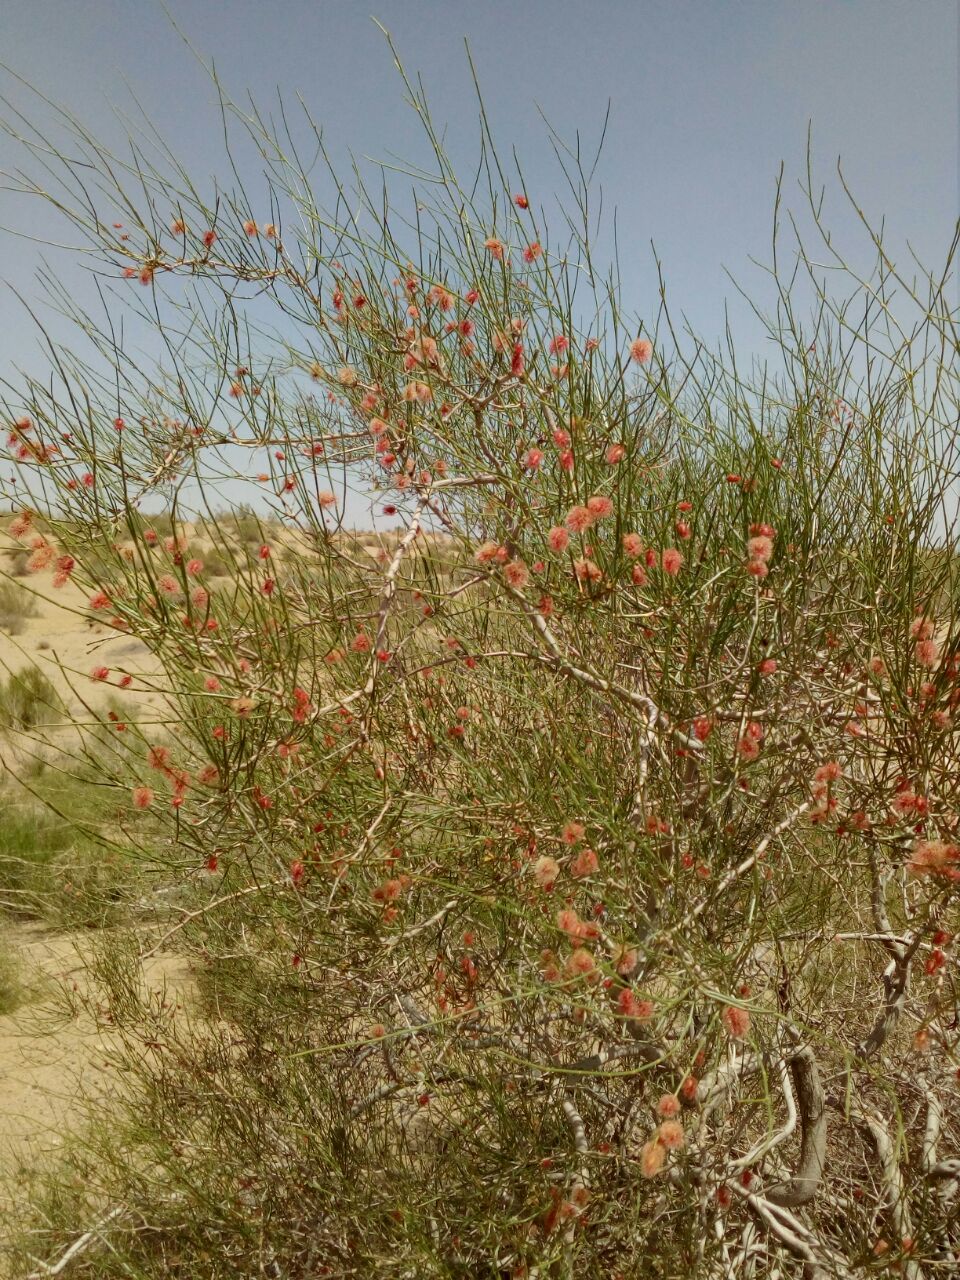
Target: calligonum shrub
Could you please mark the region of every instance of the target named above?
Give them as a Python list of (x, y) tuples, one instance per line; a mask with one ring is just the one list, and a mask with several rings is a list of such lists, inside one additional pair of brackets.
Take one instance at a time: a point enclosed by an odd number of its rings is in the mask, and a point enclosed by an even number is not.
[[(103, 278), (109, 323), (60, 295), (87, 352), (53, 346), (52, 365), (8, 391), (14, 522), (33, 576), (82, 587), (97, 618), (147, 646), (170, 714), (157, 723), (104, 721), (96, 758), (125, 835), (181, 905), (139, 948), (178, 947), (193, 957), (209, 1016), (186, 1021), (136, 1002), (123, 1025), (130, 1099), (112, 1146), (87, 1157), (88, 1213), (119, 1214), (72, 1267), (85, 1275), (755, 1276), (953, 1275), (958, 1256), (957, 726), (960, 680), (956, 514), (957, 330), (943, 271), (915, 284), (875, 239), (877, 271), (826, 286), (813, 249), (778, 242), (776, 308), (766, 321), (778, 365), (747, 365), (680, 332), (663, 303), (633, 317), (593, 249), (581, 166), (558, 150), (573, 196), (559, 239), (547, 230), (543, 197), (485, 143), (477, 183), (460, 181), (417, 88), (409, 87), (434, 157), (410, 211), (358, 176), (331, 213), (322, 207), (295, 139), (224, 100), (225, 132), (260, 154), (269, 194), (189, 178), (159, 144), (114, 157), (76, 124), (58, 161), (24, 137), (52, 171), (32, 193), (57, 204)], [(244, 534), (216, 506), (228, 481), (260, 492)], [(153, 363), (119, 337), (122, 310), (154, 336)], [(76, 678), (134, 688), (147, 678), (102, 666)], [(811, 193), (812, 234), (843, 271)]]

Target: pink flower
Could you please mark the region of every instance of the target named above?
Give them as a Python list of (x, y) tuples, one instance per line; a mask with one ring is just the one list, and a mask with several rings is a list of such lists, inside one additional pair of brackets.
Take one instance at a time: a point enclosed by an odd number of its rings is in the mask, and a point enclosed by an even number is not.
[(537, 448), (531, 448), (524, 457), (524, 468), (528, 470), (536, 470), (542, 463), (544, 456), (543, 451)]
[(434, 285), (428, 292), (427, 297), (428, 301), (435, 303), (441, 311), (445, 312), (451, 309), (454, 299), (452, 294), (443, 285)]
[(587, 502), (587, 507), (589, 511), (595, 519), (605, 518), (611, 515), (614, 509), (614, 505), (612, 501), (608, 496), (602, 495), (592, 495)]
[(534, 865), (533, 873), (536, 883), (545, 890), (552, 888), (560, 873), (559, 863), (550, 856), (540, 856)]
[(570, 869), (571, 875), (576, 878), (580, 878), (592, 875), (597, 872), (599, 865), (596, 853), (592, 849), (586, 848), (580, 851), (572, 863)]
[(618, 464), (623, 460), (626, 455), (626, 451), (625, 446), (619, 443), (613, 443), (608, 448), (605, 456), (607, 464), (614, 465)]
[(652, 1178), (662, 1169), (666, 1160), (666, 1147), (657, 1140), (650, 1140), (642, 1147), (640, 1155), (640, 1167), (642, 1176), (646, 1178)]
[(939, 840), (920, 839), (915, 843), (910, 860), (907, 865), (909, 871), (917, 875), (942, 872), (948, 870), (948, 864), (958, 860), (958, 847)]
[(649, 362), (652, 356), (653, 348), (651, 342), (645, 339), (639, 337), (630, 344), (630, 356), (636, 363), (643, 364)]
[(331, 491), (322, 491), (317, 494), (319, 504), (323, 509), (336, 505), (336, 496)]
[(562, 334), (557, 334), (551, 341), (549, 345), (549, 350), (550, 354), (561, 355), (569, 348), (569, 341), (566, 336)]
[(559, 911), (556, 916), (557, 927), (571, 938), (576, 938), (580, 936), (581, 922), (576, 911), (571, 908), (566, 908)]
[(96, 666), (91, 670), (90, 675), (91, 679), (98, 682), (107, 680), (110, 675), (109, 669), (104, 666)]
[(939, 657), (939, 647), (934, 639), (920, 639), (915, 646), (915, 655), (918, 665), (928, 668), (936, 667)]
[(488, 251), (493, 259), (499, 261), (503, 259), (504, 253), (504, 245), (497, 237), (488, 237), (484, 242), (484, 246)]
[(623, 536), (623, 548), (626, 555), (632, 559), (638, 559), (643, 553), (643, 544), (639, 535), (635, 533), (629, 533)]
[(842, 774), (842, 769), (840, 765), (837, 761), (833, 760), (825, 763), (817, 768), (814, 774), (814, 780), (817, 782), (831, 782), (839, 779)]
[(403, 389), (402, 393), (402, 398), (405, 402), (410, 403), (416, 402), (425, 403), (432, 398), (432, 392), (428, 384), (418, 381), (414, 381), (407, 384)]
[(32, 514), (28, 512), (24, 512), (14, 517), (9, 527), (9, 532), (12, 537), (19, 539), (23, 537), (26, 533), (30, 531), (32, 524)]
[(133, 789), (132, 794), (132, 803), (135, 808), (141, 810), (148, 808), (152, 804), (154, 796), (152, 790), (146, 786), (138, 786)]
[(529, 580), (529, 572), (525, 564), (520, 561), (512, 561), (504, 567), (504, 575), (508, 583), (515, 588), (519, 589), (525, 586)]
[(724, 1010), (722, 1016), (723, 1025), (732, 1039), (744, 1039), (750, 1031), (750, 1015), (748, 1011), (737, 1006), (729, 1005)]
[(653, 1006), (651, 1001), (639, 998), (632, 989), (625, 987), (619, 993), (617, 1000), (617, 1010), (624, 1017), (641, 1021), (649, 1020), (653, 1014)]
[(699, 716), (694, 719), (692, 726), (693, 732), (699, 741), (706, 741), (709, 737), (713, 728), (713, 724), (710, 718), (706, 716)]
[(602, 578), (602, 571), (598, 565), (592, 560), (587, 558), (582, 558), (575, 561), (573, 567), (575, 575), (579, 581), (597, 582)]
[(555, 526), (549, 531), (548, 538), (549, 544), (552, 550), (559, 553), (565, 551), (569, 544), (569, 535), (566, 529), (560, 526)]
[(572, 533), (581, 533), (590, 528), (594, 521), (594, 516), (587, 506), (573, 506), (564, 520), (567, 527)]
[(664, 572), (672, 577), (677, 576), (683, 564), (683, 557), (680, 551), (674, 548), (666, 548), (662, 555), (662, 567)]
[(571, 846), (576, 844), (583, 839), (585, 832), (585, 828), (583, 824), (573, 820), (566, 822), (561, 832), (560, 838), (563, 843)]
[(770, 537), (763, 536), (758, 536), (750, 539), (747, 543), (747, 550), (749, 558), (764, 561), (770, 560), (773, 550), (773, 543)]
[(664, 1147), (668, 1149), (678, 1149), (684, 1145), (685, 1137), (682, 1124), (674, 1119), (665, 1119), (660, 1125), (657, 1132), (657, 1141)]
[(673, 1094), (663, 1094), (656, 1105), (657, 1114), (664, 1118), (670, 1118), (675, 1116), (679, 1113), (680, 1105), (678, 1098)]
[(477, 563), (482, 564), (490, 563), (497, 559), (500, 551), (498, 544), (488, 541), (481, 545), (475, 554), (475, 559)]
[(590, 952), (583, 948), (578, 948), (572, 952), (566, 963), (565, 970), (569, 977), (574, 978), (588, 976), (594, 972), (596, 966), (594, 958)]

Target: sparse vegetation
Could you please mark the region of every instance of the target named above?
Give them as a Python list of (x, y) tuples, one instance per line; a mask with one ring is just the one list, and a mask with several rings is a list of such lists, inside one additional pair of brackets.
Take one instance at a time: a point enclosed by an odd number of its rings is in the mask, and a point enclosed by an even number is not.
[(62, 720), (63, 706), (61, 699), (50, 679), (35, 666), (29, 666), (8, 675), (5, 681), (0, 682), (0, 727), (10, 730), (27, 731)]
[[(580, 150), (555, 148), (572, 199), (559, 251), (485, 125), (479, 175), (459, 180), (413, 79), (407, 85), (437, 168), (418, 194), (416, 223), (392, 214), (382, 172), (373, 189), (340, 190), (346, 222), (324, 212), (286, 115), (279, 136), (223, 93), (225, 140), (238, 128), (270, 160), (267, 225), (230, 164), (235, 186), (218, 184), (215, 205), (164, 154), (133, 145), (132, 163), (70, 126), (60, 155), (83, 154), (83, 185), (66, 158), (26, 141), (45, 181), (27, 189), (53, 202), (108, 272), (151, 289), (158, 323), (177, 333), (160, 370), (144, 370), (92, 316), (78, 317), (117, 377), (90, 381), (81, 400), (53, 377), (27, 377), (8, 408), (24, 505), (11, 535), (31, 541), (30, 571), (93, 587), (90, 608), (116, 635), (142, 640), (160, 671), (171, 714), (122, 727), (87, 709), (69, 769), (99, 808), (97, 856), (32, 810), (0, 827), (0, 902), (38, 912), (71, 884), (90, 907), (122, 896), (129, 910), (90, 965), (93, 989), (75, 999), (117, 1034), (112, 1051), (123, 1071), (108, 1128), (95, 1126), (48, 1174), (16, 1257), (25, 1268), (73, 1249), (71, 1277), (226, 1280), (228, 1276), (848, 1278), (893, 1262), (910, 1279), (955, 1272), (959, 1253), (960, 580), (954, 478), (960, 465), (951, 262), (918, 289), (880, 250), (875, 274), (824, 284), (816, 256), (777, 219), (775, 313), (767, 322), (780, 367), (750, 368), (682, 332), (662, 299), (654, 315), (625, 308), (613, 271), (600, 273)], [(191, 557), (187, 523), (136, 514), (142, 499), (169, 500), (179, 476), (243, 479), (253, 459), (273, 515), (222, 514), (211, 539), (236, 572), (214, 592), (212, 555)], [(201, 1017), (185, 1018), (140, 981), (144, 957), (174, 947), (193, 962)], [(36, 735), (57, 693), (27, 672), (0, 695), (4, 724)], [(390, 534), (344, 535), (342, 494), (355, 490), (400, 527)], [(845, 269), (809, 182), (806, 211), (838, 280)], [(123, 238), (89, 202), (90, 173), (127, 213)], [(227, 412), (238, 422), (229, 444), (191, 425)], [(282, 336), (252, 320), (253, 298), (281, 310)], [(144, 429), (116, 436), (114, 399)], [(910, 314), (901, 328), (889, 319), (893, 289)]]
[(90, 832), (97, 823), (109, 834), (109, 812), (88, 785), (57, 772), (30, 776), (31, 792), (15, 791), (8, 782), (0, 796), (0, 911), (21, 919), (35, 919), (63, 927), (90, 927), (111, 922), (134, 891), (139, 880), (135, 859), (111, 840), (101, 843)]
[(0, 629), (11, 635), (18, 635), (23, 632), (26, 619), (36, 617), (39, 612), (34, 598), (28, 591), (9, 580), (0, 580)]
[(26, 989), (22, 980), (21, 969), (16, 954), (0, 939), (0, 1018), (16, 1011), (26, 997)]

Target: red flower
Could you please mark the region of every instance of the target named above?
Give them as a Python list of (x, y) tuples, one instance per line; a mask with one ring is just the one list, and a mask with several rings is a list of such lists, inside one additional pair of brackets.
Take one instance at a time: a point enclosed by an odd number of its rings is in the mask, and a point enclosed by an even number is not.
[(132, 801), (134, 808), (141, 810), (149, 808), (153, 801), (153, 792), (148, 786), (139, 786), (133, 789), (132, 796)]
[(744, 1039), (750, 1031), (750, 1015), (748, 1011), (740, 1007), (731, 1005), (725, 1008), (722, 1015), (723, 1025), (732, 1039)]

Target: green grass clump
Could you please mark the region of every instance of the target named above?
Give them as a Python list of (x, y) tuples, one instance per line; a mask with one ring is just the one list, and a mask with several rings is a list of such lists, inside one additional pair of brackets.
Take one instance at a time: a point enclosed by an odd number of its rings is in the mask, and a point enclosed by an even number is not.
[(0, 728), (23, 731), (56, 721), (62, 716), (63, 710), (62, 700), (48, 677), (35, 667), (28, 667), (7, 677), (6, 681), (0, 682)]
[(11, 1014), (23, 1003), (26, 995), (26, 989), (21, 977), (19, 962), (14, 952), (8, 947), (0, 945), (0, 1016)]
[(34, 596), (12, 581), (0, 581), (0, 629), (11, 635), (21, 634), (25, 628), (26, 619), (38, 616), (39, 610)]
[[(131, 879), (131, 862), (124, 851), (110, 844), (103, 844), (73, 822), (29, 799), (15, 799), (8, 793), (0, 799), (0, 910), (22, 919), (39, 919), (59, 927), (93, 927), (108, 923), (117, 916)], [(60, 811), (81, 814), (86, 810), (82, 784), (60, 777), (57, 789)]]

